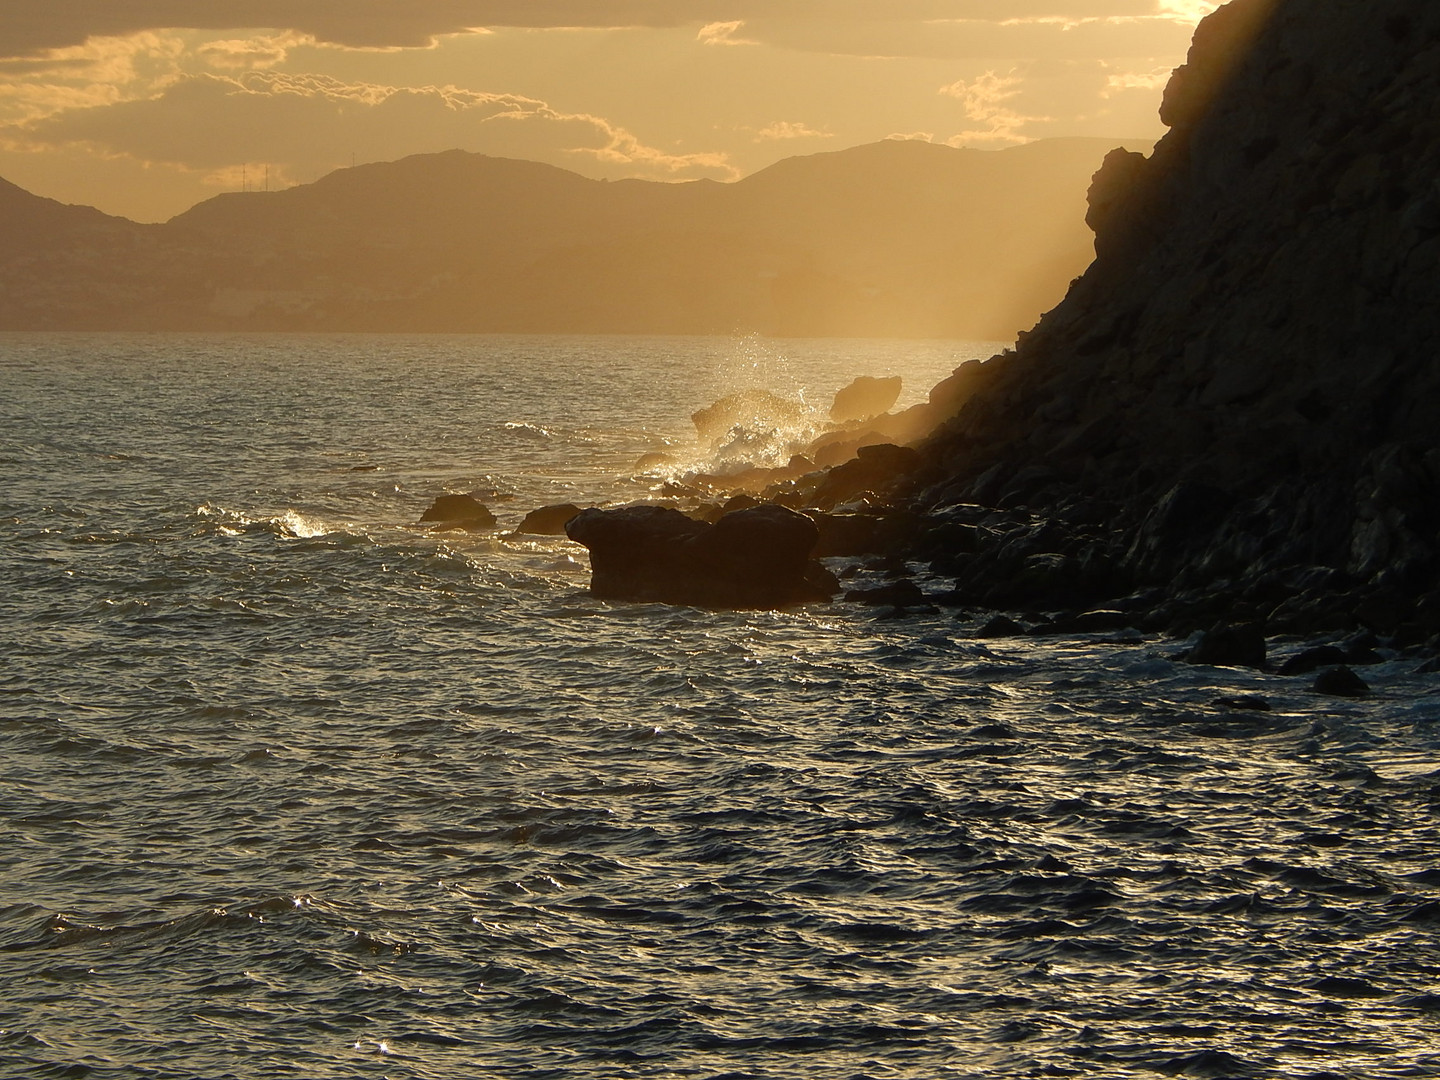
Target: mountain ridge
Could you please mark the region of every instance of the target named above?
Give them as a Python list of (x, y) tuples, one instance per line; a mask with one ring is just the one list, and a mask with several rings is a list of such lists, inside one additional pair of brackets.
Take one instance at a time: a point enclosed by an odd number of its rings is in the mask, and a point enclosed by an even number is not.
[(0, 255), (0, 328), (362, 330), (509, 332), (759, 333), (785, 335), (1009, 338), (1054, 302), (1091, 257), (1090, 235), (1080, 222), (1085, 190), (1111, 140), (1057, 140), (997, 152), (892, 141), (786, 160), (732, 184), (592, 180), (553, 165), (451, 151), (338, 170), (309, 185), (273, 192), (223, 193), (155, 226), (107, 218), (103, 241), (86, 207), (54, 212), (55, 242), (29, 252), (22, 267)]

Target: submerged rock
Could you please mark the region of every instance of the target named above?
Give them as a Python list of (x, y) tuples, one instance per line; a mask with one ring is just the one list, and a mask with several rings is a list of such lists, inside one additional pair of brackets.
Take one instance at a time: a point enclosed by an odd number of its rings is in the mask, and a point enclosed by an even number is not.
[(566, 523), (567, 536), (590, 549), (592, 571), (591, 592), (603, 599), (680, 604), (727, 609), (784, 607), (827, 600), (839, 590), (835, 578), (810, 556), (819, 532), (811, 519), (781, 506), (767, 504), (729, 513), (713, 524), (695, 520), (672, 508), (644, 506), (607, 510), (587, 509)]
[(438, 497), (419, 519), (421, 523), (432, 523), (438, 530), (456, 530), (481, 531), (494, 528), (497, 523), (495, 517), (485, 505), (469, 494), (446, 494)]

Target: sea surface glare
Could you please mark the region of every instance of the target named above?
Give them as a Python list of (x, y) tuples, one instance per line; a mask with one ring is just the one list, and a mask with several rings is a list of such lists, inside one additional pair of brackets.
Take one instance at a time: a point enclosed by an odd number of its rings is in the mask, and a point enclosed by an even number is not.
[[(663, 477), (632, 478), (639, 455), (665, 449), (682, 463), (720, 451), (694, 445), (689, 413), (738, 388), (768, 388), (826, 411), (832, 392), (858, 374), (906, 376), (905, 405), (985, 344), (634, 338), (10, 336), (0, 336), (0, 1069), (2, 1080), (469, 1080), (713, 1080), (1244, 1077), (1372, 1080), (1440, 1076), (1440, 683), (1398, 659), (1364, 671), (1377, 694), (1359, 703), (1314, 696), (1307, 680), (1174, 664), (1175, 643), (1137, 637), (978, 641), (964, 612), (893, 618), (847, 603), (760, 614), (601, 603), (588, 596), (584, 551), (562, 539), (430, 532), (413, 524), (438, 493), (480, 490), (506, 530), (537, 505), (658, 498)], [(755, 453), (788, 454), (787, 431), (746, 432)], [(1263, 693), (1271, 713), (1225, 711), (1214, 698)]]

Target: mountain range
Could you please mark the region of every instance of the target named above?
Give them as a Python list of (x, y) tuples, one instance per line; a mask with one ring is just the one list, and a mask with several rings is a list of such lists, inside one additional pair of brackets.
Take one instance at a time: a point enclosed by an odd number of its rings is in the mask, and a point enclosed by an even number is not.
[(343, 169), (310, 184), (273, 192), (231, 192), (213, 198), (162, 224), (142, 224), (42, 198), (0, 180), (0, 329), (65, 329), (627, 333), (757, 333), (782, 336), (908, 336), (1008, 340), (1055, 304), (1093, 256), (1092, 235), (1084, 223), (1087, 187), (1114, 141), (1058, 138), (999, 151), (964, 150), (920, 141), (896, 140), (786, 160), (736, 183), (599, 182), (549, 165), (453, 151)]

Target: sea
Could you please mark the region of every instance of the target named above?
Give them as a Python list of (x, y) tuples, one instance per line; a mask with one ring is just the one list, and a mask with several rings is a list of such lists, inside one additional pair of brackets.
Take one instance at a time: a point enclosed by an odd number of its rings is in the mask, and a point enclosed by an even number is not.
[[(1367, 699), (1323, 698), (1305, 678), (1176, 663), (1182, 644), (1134, 631), (1064, 638), (981, 639), (976, 611), (885, 611), (850, 602), (743, 613), (598, 601), (587, 593), (586, 551), (563, 538), (514, 534), (524, 512), (551, 503), (685, 502), (685, 475), (784, 457), (824, 424), (832, 393), (858, 375), (903, 376), (902, 406), (996, 343), (772, 340), (753, 338), (11, 334), (0, 336), (0, 1078), (81, 1080), (928, 1080), (1035, 1077), (1369, 1079), (1440, 1076), (1440, 679), (1382, 646)], [(723, 446), (699, 443), (690, 413), (742, 390), (767, 390), (798, 404), (786, 423), (734, 432)], [(474, 491), (499, 519), (491, 532), (438, 532), (416, 522), (437, 495)], [(846, 583), (882, 580), (892, 565), (835, 560)], [(1259, 696), (1267, 711), (1216, 702)]]

